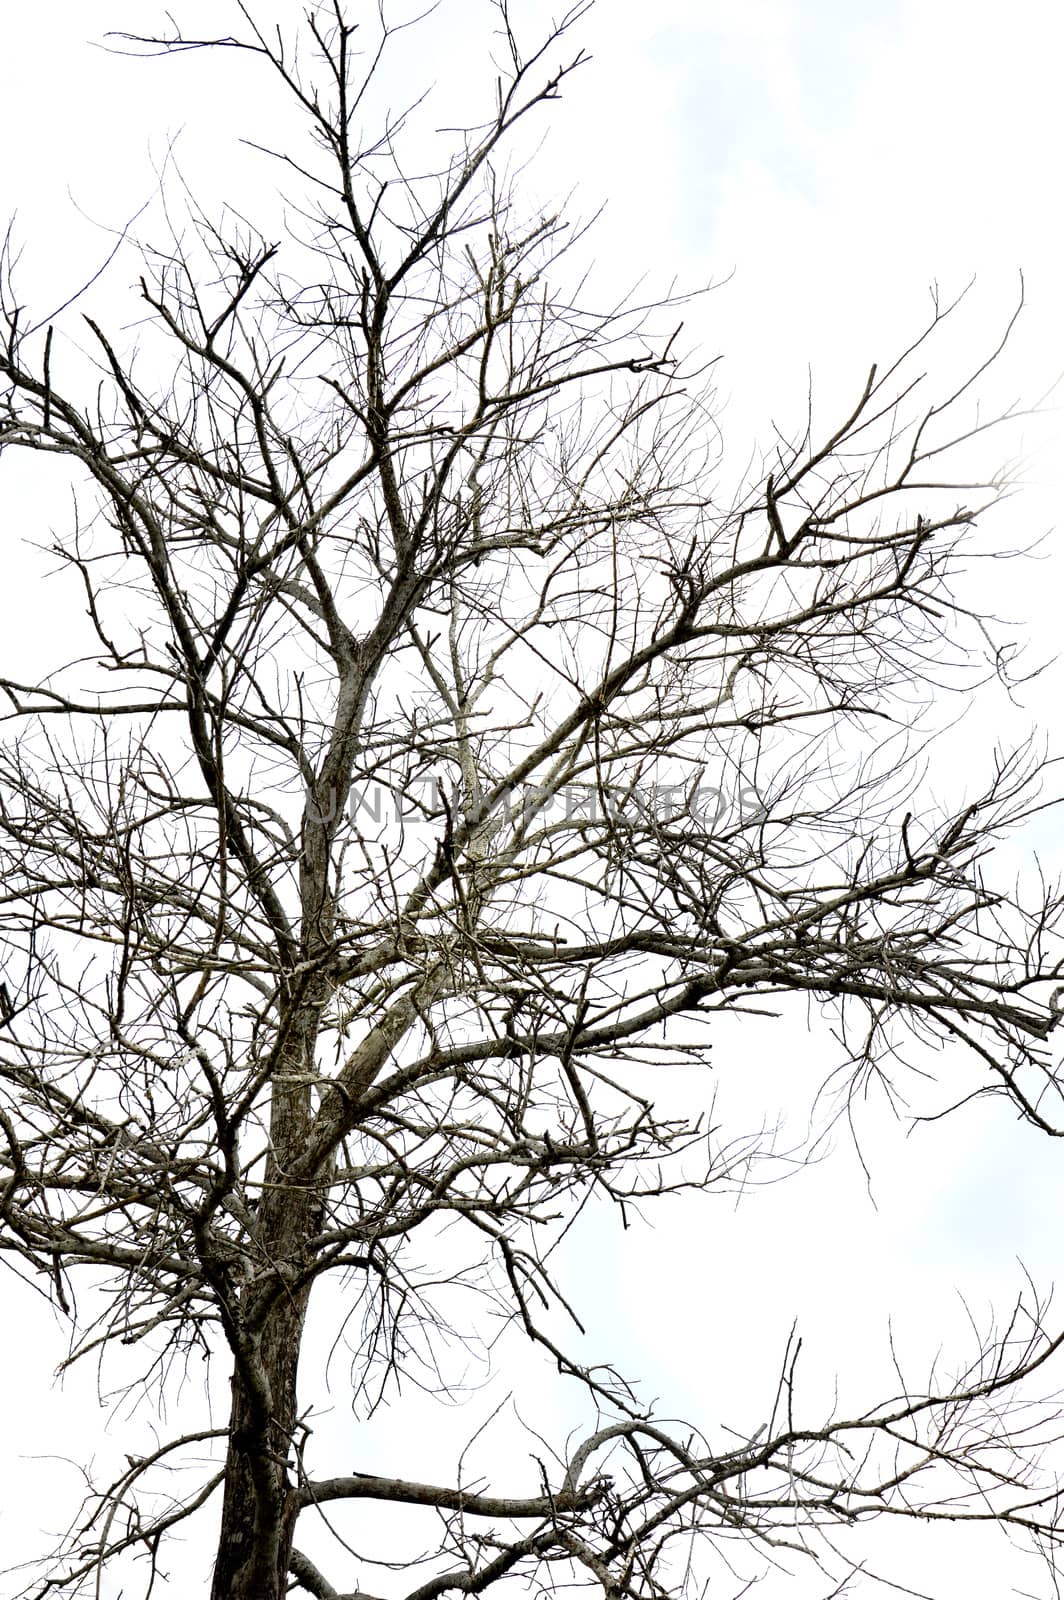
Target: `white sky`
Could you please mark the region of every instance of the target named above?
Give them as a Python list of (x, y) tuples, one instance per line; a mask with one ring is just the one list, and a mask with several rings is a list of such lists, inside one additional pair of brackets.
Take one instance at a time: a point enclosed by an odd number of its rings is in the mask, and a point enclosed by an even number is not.
[[(889, 359), (926, 314), (932, 280), (948, 294), (977, 278), (961, 334), (966, 349), (991, 345), (1012, 307), (1022, 267), (1030, 305), (993, 399), (1038, 398), (1064, 367), (1064, 301), (1060, 293), (1061, 42), (1056, 8), (1046, 0), (997, 5), (921, 0), (856, 4), (835, 0), (657, 0), (651, 5), (603, 0), (582, 33), (595, 57), (559, 108), (534, 182), (544, 194), (577, 185), (576, 208), (586, 215), (608, 200), (599, 231), (601, 272), (614, 283), (723, 282), (690, 316), (708, 355), (721, 353), (722, 422), (737, 472), (770, 422), (801, 418), (809, 366), (826, 404), (851, 397), (874, 360)], [(860, 1122), (872, 1174), (871, 1197), (846, 1133), (838, 1132), (830, 1160), (735, 1209), (724, 1199), (669, 1213), (652, 1236), (594, 1230), (593, 1244), (573, 1252), (589, 1322), (612, 1360), (645, 1378), (648, 1391), (708, 1422), (757, 1420), (795, 1315), (807, 1340), (811, 1391), (837, 1365), (855, 1405), (877, 1399), (889, 1315), (915, 1366), (964, 1325), (958, 1288), (981, 1316), (995, 1295), (1003, 1309), (1019, 1285), (1017, 1256), (1046, 1284), (1059, 1263), (1064, 1167), (1060, 1154), (995, 1104), (908, 1136), (877, 1105)], [(5, 152), (2, 212), (16, 209), (39, 311), (103, 259), (102, 234), (77, 214), (114, 227), (150, 197), (168, 136), (185, 127), (178, 156), (189, 169), (250, 172), (228, 142), (259, 114), (251, 78), (238, 91), (204, 60), (142, 65), (110, 58), (85, 44), (111, 27), (148, 27), (165, 9), (153, 0), (54, 0), (6, 9), (0, 73), (0, 148)], [(11, 1296), (4, 1334), (8, 1424), (0, 1461), (0, 1543), (10, 1557), (40, 1522), (41, 1469), (22, 1464), (19, 1454), (78, 1453), (99, 1419), (81, 1389), (46, 1395), (63, 1336), (28, 1296)], [(723, 1083), (751, 1122), (789, 1103), (797, 1120), (831, 1055), (792, 1021), (774, 1031), (723, 1034), (716, 1051)], [(899, 1563), (924, 1594), (1051, 1594), (1038, 1571), (982, 1544), (904, 1539), (894, 1528)], [(1062, 568), (1052, 540), (1044, 563), (1000, 562), (984, 580), (998, 607), (1022, 624), (1043, 656), (1055, 650)], [(1052, 416), (1027, 428), (1031, 483), (1001, 521), (1003, 543), (1020, 545), (1052, 529), (1061, 482), (1059, 418)], [(444, 0), (420, 54), (457, 102), (467, 94), (469, 46), (491, 16), (487, 0)], [(977, 769), (996, 738), (1037, 719), (1055, 736), (1062, 677), (1052, 668), (1011, 724), (997, 701), (956, 747)], [(11, 583), (0, 598), (4, 668), (46, 652), (50, 611), (27, 616), (26, 594)], [(0, 516), (8, 550), (41, 524), (41, 502), (0, 476)], [(188, 26), (221, 27), (222, 0), (171, 3)], [(1049, 819), (1030, 834), (1050, 866), (1062, 866), (1059, 825)], [(539, 0), (513, 0), (531, 35), (553, 8)], [(65, 502), (53, 495), (46, 512), (60, 519)]]

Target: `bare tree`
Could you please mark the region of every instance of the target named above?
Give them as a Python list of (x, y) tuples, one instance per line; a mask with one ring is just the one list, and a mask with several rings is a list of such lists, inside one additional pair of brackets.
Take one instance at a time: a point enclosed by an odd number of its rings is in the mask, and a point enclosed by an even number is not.
[[(849, 1416), (801, 1417), (789, 1355), (763, 1426), (724, 1440), (650, 1416), (617, 1373), (569, 1354), (551, 1250), (590, 1194), (626, 1207), (729, 1183), (757, 1152), (696, 1120), (655, 1109), (663, 1061), (703, 1073), (716, 1018), (807, 995), (841, 1017), (856, 1079), (931, 1041), (964, 1045), (980, 1077), (1047, 1132), (1064, 1126), (1047, 1040), (1057, 1020), (1059, 895), (1027, 905), (984, 880), (984, 859), (999, 829), (1035, 803), (1036, 762), (1001, 757), (977, 800), (917, 817), (908, 805), (920, 696), (962, 669), (980, 623), (963, 609), (955, 566), (998, 483), (956, 485), (984, 430), (967, 409), (973, 378), (937, 403), (923, 399), (920, 365), (948, 307), (888, 371), (871, 371), (836, 427), (779, 439), (739, 501), (720, 504), (711, 389), (681, 349), (678, 301), (591, 310), (562, 216), (521, 217), (505, 168), (515, 133), (557, 98), (582, 56), (564, 48), (581, 3), (531, 52), (498, 0), (495, 98), (434, 167), (418, 171), (406, 116), (364, 126), (392, 36), (326, 0), (291, 39), (239, 4), (239, 36), (125, 40), (130, 51), (223, 50), (249, 57), (304, 118), (307, 146), (276, 151), (294, 187), (280, 244), (231, 211), (215, 222), (189, 201), (165, 248), (141, 246), (137, 341), (90, 316), (88, 292), (47, 326), (23, 308), (8, 258), (2, 306), (0, 445), (63, 457), (76, 471), (79, 510), (55, 550), (82, 584), (95, 644), (37, 686), (2, 680), (16, 737), (2, 755), (0, 838), (3, 866), (2, 1237), (7, 1258), (44, 1283), (72, 1328), (71, 1360), (105, 1355), (164, 1431), (114, 1482), (96, 1486), (34, 1593), (77, 1594), (139, 1555), (156, 1581), (169, 1534), (208, 1505), (219, 1518), (214, 1600), (355, 1593), (350, 1558), (323, 1537), (366, 1502), (434, 1509), (439, 1538), (398, 1544), (390, 1592), (415, 1600), (585, 1579), (613, 1600), (697, 1587), (733, 1543), (821, 1551), (837, 1530), (881, 1514), (995, 1522), (1055, 1543), (1055, 1480), (1042, 1458), (1052, 1428), (1026, 1383), (1060, 1345), (1037, 1298), (1026, 1299), (962, 1372)], [(356, 1326), (349, 1403), (363, 1417), (425, 1356), (444, 1395), (453, 1379), (439, 1282), (467, 1291), (473, 1315), (525, 1337), (587, 1397), (584, 1433), (549, 1446), (530, 1434), (525, 1486), (422, 1482), (416, 1443), (408, 1477), (371, 1476), (317, 1460), (308, 1420), (326, 1379), (298, 1366), (311, 1304)], [(165, 1430), (165, 1403), (198, 1351), (232, 1369), (229, 1424)]]

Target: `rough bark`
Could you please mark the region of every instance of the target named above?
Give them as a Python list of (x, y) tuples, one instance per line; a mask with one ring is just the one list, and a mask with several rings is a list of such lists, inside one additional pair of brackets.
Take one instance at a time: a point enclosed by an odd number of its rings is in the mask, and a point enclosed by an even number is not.
[(235, 1359), (221, 1521), (211, 1600), (280, 1600), (286, 1591), (298, 1507), (294, 1477), (298, 1419), (298, 1366), (310, 1291), (308, 1244), (321, 1221), (321, 1203), (315, 1182), (288, 1182), (293, 1164), (305, 1149), (311, 1114), (309, 1087), (302, 1081), (312, 1060), (326, 987), (319, 982), (298, 1007), (290, 1025), (281, 1029), (286, 1045), (280, 1053), (272, 1099), (271, 1152), (256, 1228), (262, 1268), (240, 1292), (229, 1336)]
[(259, 1377), (269, 1399), (268, 1408), (238, 1368), (232, 1379), (232, 1406), (221, 1523), (210, 1600), (279, 1600), (286, 1592), (297, 1509), (289, 1466), (298, 1416), (297, 1395), (298, 1361), (308, 1295), (305, 1289), (280, 1300), (255, 1343), (254, 1354)]

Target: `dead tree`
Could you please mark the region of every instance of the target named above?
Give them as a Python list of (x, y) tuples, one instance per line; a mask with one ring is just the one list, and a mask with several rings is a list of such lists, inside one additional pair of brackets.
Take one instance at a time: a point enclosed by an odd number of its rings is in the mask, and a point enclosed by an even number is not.
[[(156, 1580), (169, 1534), (206, 1506), (219, 1518), (214, 1600), (273, 1600), (296, 1588), (325, 1599), (355, 1589), (350, 1561), (320, 1531), (367, 1502), (435, 1509), (440, 1538), (401, 1544), (385, 1592), (414, 1600), (584, 1579), (608, 1596), (646, 1600), (701, 1581), (730, 1544), (818, 1549), (821, 1536), (879, 1514), (995, 1520), (1052, 1544), (1058, 1534), (1051, 1470), (1030, 1432), (1033, 1377), (1060, 1341), (1032, 1300), (955, 1380), (847, 1416), (802, 1417), (787, 1364), (771, 1418), (736, 1441), (648, 1416), (618, 1375), (567, 1353), (550, 1247), (592, 1192), (626, 1206), (723, 1183), (748, 1152), (697, 1122), (656, 1112), (655, 1073), (666, 1060), (703, 1073), (716, 1018), (806, 995), (844, 1018), (858, 1073), (932, 1040), (964, 1046), (976, 1076), (1053, 1134), (1064, 1124), (1050, 1055), (1060, 898), (1025, 905), (984, 876), (993, 837), (1033, 801), (1029, 766), (1002, 757), (977, 800), (934, 814), (907, 805), (903, 728), (970, 646), (956, 566), (996, 482), (957, 489), (950, 447), (972, 441), (967, 385), (935, 404), (918, 371), (946, 308), (897, 362), (860, 382), (849, 416), (776, 445), (743, 499), (721, 505), (708, 378), (683, 352), (677, 302), (592, 310), (562, 216), (523, 218), (504, 171), (511, 140), (560, 94), (582, 57), (565, 43), (582, 4), (529, 52), (497, 0), (497, 86), (434, 167), (404, 154), (405, 117), (374, 128), (362, 119), (393, 42), (335, 0), (322, 0), (296, 37), (269, 30), (242, 4), (239, 36), (124, 41), (133, 53), (240, 52), (304, 117), (307, 145), (278, 151), (292, 189), (283, 239), (190, 208), (165, 248), (140, 246), (136, 339), (94, 317), (90, 289), (49, 326), (36, 325), (9, 270), (2, 300), (0, 447), (61, 457), (77, 475), (78, 510), (55, 550), (82, 583), (93, 641), (38, 686), (4, 678), (9, 731), (0, 777), (4, 974), (1, 1246), (72, 1321), (72, 1360), (95, 1351), (160, 1398), (196, 1351), (232, 1370), (229, 1425), (177, 1427), (92, 1497), (35, 1592), (73, 1595), (140, 1555)], [(416, 1450), (402, 1479), (317, 1460), (308, 1422), (324, 1376), (298, 1367), (311, 1303), (364, 1319), (351, 1369), (354, 1414), (393, 1395), (420, 1338), (447, 1390), (446, 1327), (431, 1286), (444, 1270), (587, 1392), (587, 1431), (549, 1453), (531, 1438), (526, 1486), (423, 1482)], [(194, 1486), (171, 1495), (171, 1468), (208, 1458)]]

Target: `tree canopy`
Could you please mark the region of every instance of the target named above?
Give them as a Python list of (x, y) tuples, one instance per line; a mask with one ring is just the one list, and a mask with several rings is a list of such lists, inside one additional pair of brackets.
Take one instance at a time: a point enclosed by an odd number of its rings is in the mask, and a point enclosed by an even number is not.
[[(91, 1485), (81, 1513), (32, 1593), (82, 1595), (106, 1575), (151, 1589), (190, 1518), (217, 1529), (213, 1600), (387, 1595), (408, 1600), (585, 1582), (611, 1600), (746, 1589), (730, 1572), (735, 1550), (835, 1560), (835, 1535), (876, 1515), (995, 1522), (1053, 1549), (1059, 1530), (1043, 1370), (1064, 1337), (1032, 1294), (953, 1378), (912, 1376), (858, 1414), (805, 1415), (788, 1353), (769, 1417), (736, 1432), (657, 1417), (622, 1374), (575, 1353), (566, 1326), (580, 1295), (555, 1269), (559, 1243), (591, 1199), (647, 1214), (661, 1197), (735, 1186), (760, 1153), (742, 1132), (661, 1104), (666, 1067), (709, 1081), (715, 1027), (799, 997), (838, 1021), (853, 1082), (965, 1052), (975, 1082), (1054, 1137), (1064, 1129), (1052, 1044), (1061, 971), (1059, 889), (1027, 897), (993, 877), (993, 843), (1042, 800), (1031, 752), (998, 755), (976, 795), (914, 811), (923, 712), (938, 690), (1009, 666), (966, 597), (963, 566), (981, 514), (1005, 487), (994, 467), (968, 482), (967, 463), (997, 447), (972, 405), (996, 339), (961, 384), (935, 397), (923, 370), (953, 306), (941, 304), (897, 361), (864, 373), (845, 415), (774, 436), (738, 498), (723, 497), (711, 365), (686, 348), (683, 296), (594, 307), (589, 233), (523, 203), (513, 140), (570, 86), (588, 5), (576, 4), (542, 40), (527, 40), (516, 4), (493, 6), (495, 77), (464, 127), (425, 138), (413, 112), (377, 110), (405, 24), (326, 0), (290, 29), (239, 3), (231, 35), (167, 35), (117, 41), (133, 54), (214, 51), (251, 61), (305, 135), (270, 152), (286, 194), (284, 235), (262, 232), (237, 201), (209, 214), (168, 178), (166, 239), (124, 238), (116, 263), (137, 255), (134, 322), (105, 326), (87, 288), (49, 321), (28, 308), (10, 247), (0, 303), (0, 449), (63, 458), (77, 497), (54, 553), (81, 585), (92, 639), (38, 684), (0, 678), (14, 735), (0, 757), (4, 1037), (0, 1053), (0, 1248), (71, 1320), (72, 1361), (99, 1357), (141, 1401), (147, 1436), (116, 1480)], [(338, 1364), (304, 1359), (318, 1317), (348, 1348), (343, 1400), (361, 1420), (417, 1384), (424, 1407), (462, 1390), (464, 1344), (531, 1349), (579, 1393), (577, 1432), (545, 1441), (534, 1426), (494, 1480), (426, 1481), (416, 1432), (398, 1476), (319, 1459), (310, 1418), (341, 1381)], [(364, 1506), (415, 1508), (377, 1575), (349, 1552)], [(202, 1356), (231, 1377), (230, 1417), (196, 1414)]]

